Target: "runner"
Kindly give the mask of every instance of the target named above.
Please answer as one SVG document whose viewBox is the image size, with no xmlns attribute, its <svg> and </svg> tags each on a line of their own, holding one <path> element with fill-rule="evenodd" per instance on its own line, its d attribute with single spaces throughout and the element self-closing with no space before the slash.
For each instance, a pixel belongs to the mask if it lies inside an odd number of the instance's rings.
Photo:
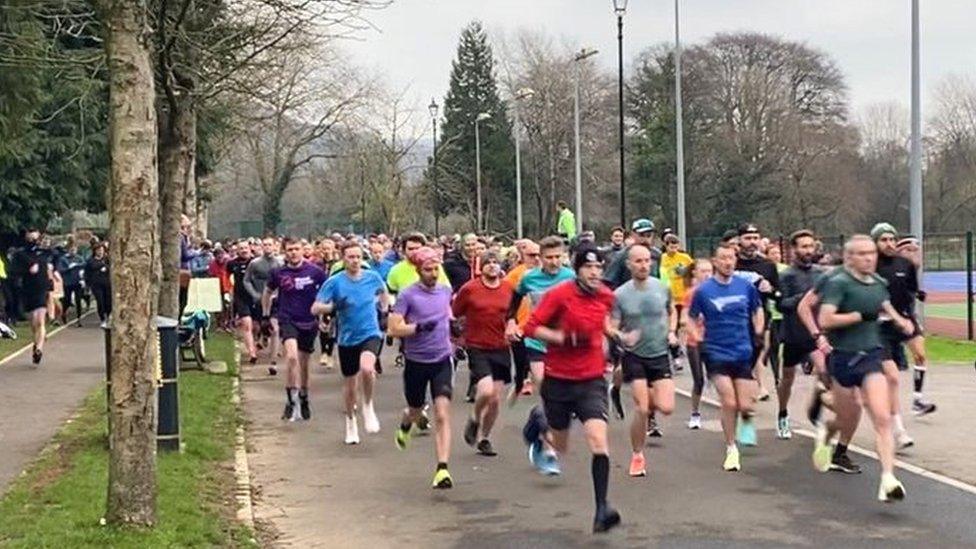
<svg viewBox="0 0 976 549">
<path fill-rule="evenodd" d="M 601 282 L 603 271 L 601 254 L 595 246 L 588 244 L 580 247 L 574 259 L 575 279 L 561 283 L 546 293 L 532 314 L 525 330 L 526 335 L 545 342 L 549 345 L 545 358 L 543 384 L 540 390 L 544 407 L 534 406 L 522 433 L 529 448 L 530 459 L 535 463 L 542 452 L 543 439 L 560 453 L 567 452 L 570 423 L 575 416 L 582 424 L 591 454 L 591 470 L 595 499 L 594 532 L 606 532 L 620 523 L 620 515 L 607 502 L 610 466 L 607 427 L 608 416 L 607 385 L 605 378 L 604 336 L 608 335 L 620 343 L 622 334 L 609 326 L 609 316 L 615 297 Z M 544 263 L 551 248 L 542 244 Z"/>
<path fill-rule="evenodd" d="M 437 463 L 432 485 L 436 490 L 453 488 L 453 480 L 448 469 L 451 430 L 450 417 L 450 405 L 453 389 L 453 371 L 449 323 L 452 292 L 450 286 L 439 282 L 441 262 L 436 251 L 428 247 L 423 247 L 411 252 L 410 260 L 416 267 L 421 283 L 411 285 L 400 294 L 389 318 L 390 334 L 403 340 L 406 359 L 404 367 L 404 392 L 407 404 L 395 435 L 395 443 L 401 451 L 407 448 L 413 423 L 420 423 L 428 391 L 434 404 L 435 416 L 435 450 Z"/>
<path fill-rule="evenodd" d="M 511 367 L 512 363 L 508 341 L 505 336 L 507 312 L 514 290 L 510 283 L 502 279 L 501 260 L 497 254 L 489 251 L 480 257 L 480 277 L 463 285 L 458 292 L 452 306 L 453 314 L 458 321 L 463 321 L 463 335 L 473 382 L 476 388 L 475 402 L 464 431 L 465 442 L 470 446 L 477 444 L 477 453 L 487 456 L 496 455 L 489 438 L 493 426 L 498 416 L 501 398 L 505 385 L 512 381 Z"/>
<path fill-rule="evenodd" d="M 658 280 L 650 277 L 651 263 L 650 249 L 636 244 L 628 252 L 628 265 L 632 279 L 615 290 L 611 324 L 614 329 L 626 333 L 635 343 L 623 346 L 621 363 L 624 383 L 630 383 L 634 402 L 634 415 L 630 431 L 632 453 L 630 477 L 646 476 L 646 462 L 643 450 L 646 440 L 649 415 L 656 410 L 667 416 L 674 411 L 674 385 L 668 348 L 677 344 L 678 315 L 671 299 L 671 290 Z"/>
<path fill-rule="evenodd" d="M 261 304 L 264 317 L 271 316 L 272 294 L 277 291 L 278 300 L 277 319 L 287 364 L 286 379 L 286 402 L 282 419 L 292 421 L 309 420 L 311 416 L 308 394 L 308 372 L 309 358 L 314 349 L 314 343 L 317 332 L 317 319 L 309 312 L 316 295 L 326 278 L 326 273 L 303 258 L 303 246 L 297 239 L 285 238 L 283 242 L 285 253 L 285 264 L 271 272 L 263 292 Z"/>
<path fill-rule="evenodd" d="M 894 439 L 892 435 L 891 392 L 882 363 L 885 353 L 877 319 L 882 312 L 888 315 L 903 333 L 910 334 L 915 330 L 912 322 L 900 316 L 893 308 L 883 279 L 875 273 L 878 250 L 872 238 L 865 235 L 855 235 L 845 245 L 844 252 L 847 263 L 843 271 L 826 281 L 819 316 L 819 325 L 826 330 L 833 350 L 829 360 L 829 370 L 834 381 L 832 389 L 836 418 L 818 430 L 813 457 L 815 468 L 823 473 L 830 468 L 831 455 L 829 441 L 836 430 L 856 428 L 855 418 L 859 407 L 858 395 L 871 416 L 876 436 L 876 447 L 882 471 L 877 499 L 886 502 L 901 500 L 905 497 L 905 489 L 893 474 L 894 460 Z"/>
<path fill-rule="evenodd" d="M 427 245 L 426 237 L 420 233 L 409 233 L 404 238 L 402 244 L 402 259 L 391 268 L 387 277 L 386 282 L 390 293 L 395 296 L 411 285 L 419 281 L 418 271 L 407 258 L 415 251 Z M 441 264 L 438 269 L 438 282 L 444 284 L 450 284 Z"/>
<path fill-rule="evenodd" d="M 380 330 L 377 309 L 384 311 L 388 309 L 388 294 L 384 282 L 373 270 L 362 269 L 363 249 L 356 241 L 349 241 L 342 247 L 344 270 L 328 279 L 319 292 L 312 309 L 313 314 L 320 315 L 336 312 L 338 323 L 338 348 L 340 367 L 344 380 L 344 391 L 346 418 L 345 444 L 358 444 L 360 440 L 356 416 L 357 385 L 361 385 L 363 400 L 363 419 L 367 434 L 380 432 L 380 425 L 374 409 L 373 392 L 376 374 L 375 367 L 383 335 Z"/>
<path fill-rule="evenodd" d="M 704 322 L 704 340 L 706 347 L 703 354 L 708 375 L 718 392 L 721 400 L 721 422 L 726 444 L 726 456 L 723 468 L 727 471 L 739 471 L 741 466 L 736 439 L 745 446 L 754 446 L 757 442 L 756 431 L 752 420 L 756 382 L 753 375 L 753 361 L 755 348 L 764 331 L 764 315 L 758 290 L 743 278 L 734 275 L 736 256 L 735 249 L 728 245 L 718 245 L 713 256 L 715 275 L 696 289 L 689 312 L 689 330 L 696 330 L 699 318 Z M 736 415 L 742 416 L 736 437 Z"/>
<path fill-rule="evenodd" d="M 913 333 L 905 337 L 885 316 L 881 320 L 881 332 L 887 357 L 897 368 L 885 370 L 892 388 L 892 399 L 897 401 L 898 389 L 898 371 L 908 370 L 908 363 L 903 346 L 907 343 L 912 347 L 915 361 L 913 372 L 914 387 L 912 412 L 919 416 L 926 415 L 936 410 L 936 405 L 926 401 L 921 396 L 926 370 L 923 333 L 915 317 L 915 301 L 920 292 L 916 265 L 910 260 L 900 254 L 897 246 L 898 234 L 894 227 L 886 223 L 880 223 L 872 229 L 871 235 L 877 243 L 880 254 L 878 258 L 877 274 L 886 280 L 892 305 L 899 314 L 912 322 L 914 327 Z M 896 436 L 900 447 L 904 448 L 915 444 L 905 431 L 898 404 L 893 409 Z"/>
<path fill-rule="evenodd" d="M 782 362 L 782 370 L 777 387 L 777 393 L 779 408 L 777 423 L 777 437 L 784 440 L 792 438 L 792 433 L 788 409 L 796 374 L 796 366 L 808 363 L 812 360 L 810 356 L 817 348 L 817 341 L 804 326 L 797 312 L 797 308 L 800 302 L 824 273 L 814 262 L 816 250 L 816 238 L 813 232 L 806 230 L 799 230 L 790 235 L 790 242 L 793 253 L 793 262 L 782 274 L 780 281 L 781 294 L 776 306 L 782 317 L 777 340 L 783 341 Z"/>
<path fill-rule="evenodd" d="M 254 337 L 254 327 L 253 319 L 256 315 L 260 320 L 261 316 L 257 315 L 257 306 L 247 289 L 244 281 L 247 269 L 252 260 L 250 249 L 246 244 L 237 247 L 237 257 L 228 262 L 227 269 L 232 278 L 233 286 L 233 297 L 232 304 L 233 312 L 250 364 L 257 364 L 257 352 Z"/>
<path fill-rule="evenodd" d="M 110 267 L 107 255 L 107 246 L 103 241 L 94 245 L 92 257 L 87 261 L 85 269 L 85 278 L 88 283 L 96 302 L 96 309 L 100 322 L 105 322 L 111 313 L 112 307 L 112 299 L 110 273 Z"/>
<path fill-rule="evenodd" d="M 686 286 L 690 280 L 689 273 L 694 263 L 692 257 L 681 250 L 679 237 L 674 232 L 668 232 L 664 237 L 665 252 L 661 255 L 660 262 L 661 279 L 669 286 L 671 301 L 677 312 L 680 319 L 687 290 Z M 680 336 L 679 332 L 679 339 L 673 344 L 669 344 L 669 350 L 676 367 L 676 371 L 680 371 L 680 358 L 682 357 Z"/>
<path fill-rule="evenodd" d="M 281 267 L 283 262 L 275 256 L 276 242 L 270 237 L 266 237 L 261 242 L 262 255 L 253 259 L 248 265 L 242 283 L 255 304 L 261 304 L 265 287 L 273 270 Z M 276 303 L 272 298 L 271 310 L 262 312 L 261 321 L 262 332 L 268 333 L 270 352 L 269 358 L 270 364 L 268 368 L 269 375 L 277 375 L 277 370 L 276 366 L 279 353 L 279 343 L 278 339 L 279 327 L 277 319 L 273 314 L 276 309 Z"/>
<path fill-rule="evenodd" d="M 514 386 L 509 397 L 510 403 L 514 403 L 518 395 L 531 395 L 533 391 L 532 382 L 528 379 L 529 365 L 528 352 L 524 340 L 519 337 L 514 340 L 510 340 L 515 370 Z M 518 288 L 525 274 L 540 265 L 540 248 L 538 244 L 530 240 L 524 240 L 516 244 L 519 251 L 520 263 L 506 275 L 505 280 L 514 288 Z M 516 312 L 515 320 L 518 327 L 523 329 L 528 320 L 531 309 L 531 300 L 527 298 L 522 298 Z"/>
<path fill-rule="evenodd" d="M 41 246 L 41 232 L 35 229 L 30 229 L 25 233 L 26 247 L 17 254 L 11 269 L 20 280 L 20 298 L 23 310 L 28 314 L 30 320 L 33 339 L 32 354 L 32 362 L 36 365 L 41 363 L 46 336 L 46 323 L 48 295 L 50 288 L 50 275 L 49 270 L 50 252 Z"/>
<path fill-rule="evenodd" d="M 913 356 L 913 380 L 914 384 L 913 399 L 913 412 L 917 415 L 925 415 L 936 410 L 936 405 L 925 400 L 923 393 L 924 385 L 927 369 L 926 365 L 925 338 L 919 328 L 919 335 L 908 340 L 907 345 Z M 897 245 L 898 254 L 913 263 L 917 269 L 922 266 L 921 250 L 917 237 L 907 236 L 900 239 Z M 915 295 L 919 301 L 924 302 L 927 296 L 925 291 L 919 288 Z M 917 315 L 909 317 L 918 326 Z"/>
<path fill-rule="evenodd" d="M 605 283 L 612 289 L 619 287 L 630 279 L 630 273 L 627 267 L 627 253 L 630 247 L 637 244 L 643 245 L 651 250 L 653 262 L 651 276 L 658 278 L 660 274 L 660 263 L 661 253 L 659 249 L 654 247 L 655 231 L 655 226 L 653 222 L 647 219 L 642 218 L 634 221 L 632 225 L 632 233 L 633 243 L 622 250 L 608 266 L 605 271 L 604 278 Z"/>
<path fill-rule="evenodd" d="M 749 223 L 745 223 L 738 228 L 738 255 L 735 268 L 738 273 L 755 273 L 748 276 L 748 280 L 755 285 L 760 293 L 762 307 L 764 315 L 764 325 L 767 332 L 769 327 L 771 302 L 776 298 L 779 286 L 778 270 L 775 264 L 760 254 L 761 233 L 756 225 Z M 768 335 L 764 332 L 757 342 L 755 356 L 753 357 L 754 375 L 758 383 L 759 389 L 758 400 L 764 401 L 769 399 L 769 393 L 765 387 L 762 374 L 762 369 L 769 352 Z"/>
<path fill-rule="evenodd" d="M 691 412 L 688 423 L 688 428 L 694 430 L 701 429 L 702 425 L 700 410 L 700 404 L 704 386 L 704 346 L 702 340 L 704 330 L 699 321 L 695 321 L 697 326 L 693 329 L 686 329 L 686 349 L 689 366 L 693 379 L 693 385 L 691 393 Z M 690 320 L 688 316 L 694 293 L 698 287 L 713 276 L 713 267 L 711 261 L 707 259 L 697 259 L 692 268 L 692 287 L 686 292 L 684 305 L 681 315 L 683 325 L 687 327 Z"/>
<path fill-rule="evenodd" d="M 774 386 L 778 392 L 782 377 L 781 353 L 782 349 L 782 325 L 783 315 L 774 301 L 770 309 L 770 327 L 768 331 L 768 340 L 767 345 L 769 350 L 767 359 L 774 377 Z M 776 266 L 781 285 L 783 274 L 790 266 L 783 262 L 783 252 L 778 242 L 767 246 L 766 256 Z"/>
<path fill-rule="evenodd" d="M 462 240 L 463 246 L 461 250 L 447 254 L 444 258 L 443 268 L 450 282 L 453 292 L 456 294 L 464 284 L 477 278 L 480 267 L 478 263 L 480 256 L 475 256 L 478 245 L 478 237 L 472 233 L 467 233 Z"/>
<path fill-rule="evenodd" d="M 84 269 L 85 261 L 78 253 L 78 247 L 71 238 L 64 253 L 57 259 L 57 270 L 63 281 L 64 294 L 61 300 L 61 323 L 67 325 L 68 308 L 73 305 L 75 309 L 76 319 L 76 327 L 82 327 L 81 318 L 83 313 L 82 306 L 82 296 L 85 286 Z"/>
</svg>

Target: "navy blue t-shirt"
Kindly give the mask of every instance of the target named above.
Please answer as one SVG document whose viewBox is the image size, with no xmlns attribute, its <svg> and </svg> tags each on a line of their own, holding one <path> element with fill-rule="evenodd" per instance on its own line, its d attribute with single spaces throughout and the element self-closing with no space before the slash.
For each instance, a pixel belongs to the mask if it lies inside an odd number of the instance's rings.
<svg viewBox="0 0 976 549">
<path fill-rule="evenodd" d="M 761 305 L 760 294 L 754 286 L 741 277 L 733 276 L 728 284 L 722 284 L 713 277 L 700 285 L 695 291 L 689 313 L 692 318 L 703 317 L 705 326 L 705 348 L 707 361 L 715 363 L 732 363 L 751 362 L 753 354 L 752 337 L 752 315 Z"/>
</svg>

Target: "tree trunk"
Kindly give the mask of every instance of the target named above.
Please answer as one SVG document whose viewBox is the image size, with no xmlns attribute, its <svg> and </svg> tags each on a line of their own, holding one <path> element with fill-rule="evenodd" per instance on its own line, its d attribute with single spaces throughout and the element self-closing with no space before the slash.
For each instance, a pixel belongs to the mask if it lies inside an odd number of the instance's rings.
<svg viewBox="0 0 976 549">
<path fill-rule="evenodd" d="M 181 169 L 180 173 L 185 181 L 183 197 L 183 211 L 191 218 L 193 234 L 198 237 L 203 236 L 199 226 L 198 182 L 195 169 L 196 159 L 196 125 L 197 119 L 195 107 L 192 101 L 185 101 L 186 107 L 182 110 L 178 122 L 180 126 L 179 135 L 181 139 L 180 149 Z"/>
<path fill-rule="evenodd" d="M 105 44 L 110 80 L 110 151 L 111 157 L 110 212 L 111 216 L 110 253 L 113 302 L 110 366 L 112 380 L 109 405 L 111 431 L 106 519 L 112 524 L 150 526 L 156 522 L 156 477 L 155 428 L 157 337 L 154 321 L 159 280 L 157 228 L 159 211 L 156 157 L 157 136 L 154 83 L 149 54 L 149 28 L 144 0 L 101 0 L 97 2 L 105 32 Z"/>
<path fill-rule="evenodd" d="M 159 111 L 159 196 L 161 207 L 160 235 L 162 283 L 159 294 L 159 315 L 176 319 L 179 314 L 180 222 L 182 213 L 188 212 L 192 219 L 195 210 L 184 210 L 185 195 L 189 185 L 195 178 L 195 114 L 191 102 L 184 100 L 176 112 Z"/>
</svg>

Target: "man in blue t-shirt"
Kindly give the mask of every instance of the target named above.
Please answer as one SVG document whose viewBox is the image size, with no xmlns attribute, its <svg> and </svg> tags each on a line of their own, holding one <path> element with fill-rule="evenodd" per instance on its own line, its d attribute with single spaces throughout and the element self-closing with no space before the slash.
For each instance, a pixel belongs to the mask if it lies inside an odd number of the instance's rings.
<svg viewBox="0 0 976 549">
<path fill-rule="evenodd" d="M 363 399 L 363 419 L 367 433 L 379 433 L 380 425 L 373 406 L 373 390 L 376 373 L 376 362 L 380 351 L 382 334 L 378 320 L 377 307 L 384 312 L 388 309 L 388 296 L 386 284 L 374 270 L 363 269 L 364 254 L 362 246 L 354 241 L 350 241 L 342 249 L 343 270 L 329 278 L 318 293 L 311 311 L 315 316 L 336 312 L 338 319 L 338 351 L 341 371 L 344 377 L 344 395 L 346 410 L 346 444 L 359 444 L 358 427 L 355 415 L 357 383 L 361 380 Z"/>
<path fill-rule="evenodd" d="M 270 316 L 272 295 L 276 291 L 278 307 L 276 315 L 287 364 L 286 385 L 287 399 L 282 419 L 293 421 L 301 419 L 308 420 L 311 415 L 308 397 L 308 366 L 317 333 L 317 319 L 310 313 L 310 308 L 320 287 L 326 278 L 325 271 L 303 259 L 301 242 L 286 237 L 283 242 L 286 258 L 285 265 L 272 269 L 262 294 L 261 305 L 265 317 Z"/>
<path fill-rule="evenodd" d="M 689 312 L 689 318 L 703 321 L 705 333 L 701 351 L 706 363 L 707 371 L 721 398 L 721 422 L 727 446 L 724 469 L 728 471 L 740 471 L 739 453 L 736 443 L 736 415 L 741 414 L 742 420 L 739 426 L 738 439 L 743 445 L 752 446 L 756 445 L 756 432 L 752 421 L 753 400 L 758 387 L 752 373 L 754 347 L 761 343 L 764 332 L 764 315 L 758 290 L 745 279 L 735 276 L 736 254 L 734 247 L 722 244 L 716 249 L 712 259 L 715 275 L 696 289 Z M 696 322 L 689 322 L 689 329 L 696 330 Z"/>
</svg>

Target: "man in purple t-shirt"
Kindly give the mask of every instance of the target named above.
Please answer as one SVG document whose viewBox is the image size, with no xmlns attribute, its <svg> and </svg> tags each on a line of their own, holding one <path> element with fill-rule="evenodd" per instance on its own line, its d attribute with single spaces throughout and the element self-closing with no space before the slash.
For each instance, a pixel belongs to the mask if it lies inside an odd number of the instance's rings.
<svg viewBox="0 0 976 549">
<path fill-rule="evenodd" d="M 403 339 L 405 360 L 404 373 L 404 390 L 407 405 L 394 439 L 399 449 L 406 449 L 412 426 L 421 416 L 428 388 L 434 404 L 436 423 L 435 441 L 437 464 L 432 485 L 435 489 L 450 488 L 454 485 L 447 466 L 450 452 L 450 404 L 453 388 L 452 346 L 450 340 L 450 326 L 452 290 L 450 286 L 438 283 L 441 261 L 436 252 L 427 246 L 411 253 L 409 260 L 418 270 L 420 281 L 401 291 L 389 319 L 389 335 Z"/>
<path fill-rule="evenodd" d="M 323 270 L 303 258 L 301 242 L 286 237 L 282 242 L 285 253 L 285 265 L 272 270 L 262 295 L 261 303 L 264 316 L 270 316 L 272 295 L 277 290 L 277 317 L 280 337 L 284 348 L 287 365 L 286 386 L 286 402 L 282 419 L 293 421 L 310 419 L 311 414 L 308 398 L 308 372 L 309 358 L 314 349 L 314 342 L 318 334 L 318 320 L 311 312 L 311 307 L 320 288 L 327 276 Z"/>
</svg>

